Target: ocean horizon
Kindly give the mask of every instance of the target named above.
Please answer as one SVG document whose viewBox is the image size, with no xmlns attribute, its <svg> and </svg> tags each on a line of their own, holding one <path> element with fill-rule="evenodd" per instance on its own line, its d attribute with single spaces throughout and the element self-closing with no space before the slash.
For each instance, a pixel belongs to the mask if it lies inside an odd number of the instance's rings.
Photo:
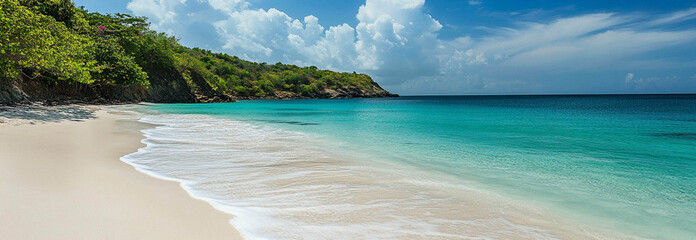
<svg viewBox="0 0 696 240">
<path fill-rule="evenodd" d="M 288 100 L 251 100 L 219 104 L 140 104 L 120 109 L 142 113 L 141 121 L 157 126 L 143 131 L 147 147 L 121 158 L 139 170 L 160 178 L 177 181 L 194 197 L 207 201 L 217 209 L 237 216 L 230 222 L 246 237 L 252 239 L 405 239 L 518 238 L 548 239 L 609 238 L 651 238 L 694 239 L 696 235 L 696 154 L 696 95 L 611 95 L 410 96 L 376 99 Z"/>
</svg>

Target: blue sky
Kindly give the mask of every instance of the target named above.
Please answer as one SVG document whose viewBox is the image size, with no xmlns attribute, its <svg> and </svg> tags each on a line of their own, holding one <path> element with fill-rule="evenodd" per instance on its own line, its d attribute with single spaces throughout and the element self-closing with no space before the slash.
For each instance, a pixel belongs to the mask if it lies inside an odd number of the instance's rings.
<svg viewBox="0 0 696 240">
<path fill-rule="evenodd" d="M 306 66 L 310 65 L 341 71 L 367 72 L 386 89 L 403 94 L 536 94 L 587 93 L 696 93 L 696 1 L 611 1 L 601 0 L 570 1 L 468 0 L 346 0 L 342 1 L 298 0 L 76 0 L 76 5 L 84 5 L 88 10 L 108 13 L 121 12 L 147 16 L 153 24 L 151 28 L 178 36 L 184 45 L 233 54 L 249 60 L 272 63 L 281 62 Z"/>
</svg>

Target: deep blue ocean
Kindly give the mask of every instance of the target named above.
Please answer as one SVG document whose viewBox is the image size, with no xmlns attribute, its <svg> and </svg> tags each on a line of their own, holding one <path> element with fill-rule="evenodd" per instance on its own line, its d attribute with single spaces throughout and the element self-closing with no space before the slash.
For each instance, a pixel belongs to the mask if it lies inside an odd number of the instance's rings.
<svg viewBox="0 0 696 240">
<path fill-rule="evenodd" d="M 696 239 L 696 95 L 579 95 L 575 96 L 448 96 L 321 100 L 259 100 L 220 104 L 156 104 L 139 107 L 146 113 L 142 121 L 163 125 L 153 130 L 146 130 L 148 148 L 126 157 L 128 161 L 155 175 L 181 180 L 190 192 L 239 217 L 232 223 L 250 238 L 308 238 L 303 233 L 321 232 L 330 236 L 343 236 L 347 239 L 374 236 L 385 238 L 443 238 L 486 237 L 575 238 L 571 236 L 636 237 L 667 239 Z M 370 235 L 331 229 L 347 221 L 311 221 L 307 216 L 317 219 L 335 219 L 350 215 L 350 228 L 365 228 Z M 423 209 L 427 206 L 441 206 L 418 215 L 397 212 L 398 208 Z M 472 203 L 471 193 L 484 192 L 492 201 Z M 517 215 L 507 212 L 488 214 L 485 209 L 518 209 L 517 205 L 523 206 Z M 359 209 L 380 209 L 392 207 L 397 210 L 362 214 Z M 489 216 L 491 221 L 475 225 L 476 217 L 467 216 Z M 295 234 L 281 226 L 289 224 L 303 230 Z M 506 228 L 521 230 L 507 235 Z M 538 220 L 526 221 L 524 215 Z"/>
</svg>

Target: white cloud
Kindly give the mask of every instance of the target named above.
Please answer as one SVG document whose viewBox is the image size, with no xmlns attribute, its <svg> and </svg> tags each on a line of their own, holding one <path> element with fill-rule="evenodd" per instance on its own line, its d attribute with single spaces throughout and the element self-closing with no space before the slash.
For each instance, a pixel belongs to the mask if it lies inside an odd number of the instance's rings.
<svg viewBox="0 0 696 240">
<path fill-rule="evenodd" d="M 512 55 L 531 50 L 543 46 L 554 43 L 575 40 L 590 33 L 616 25 L 625 21 L 623 18 L 615 17 L 611 14 L 592 14 L 575 17 L 559 19 L 547 24 L 539 23 L 519 23 L 520 27 L 515 29 L 507 28 L 492 29 L 492 35 L 481 39 L 479 47 L 482 51 L 491 52 L 502 55 Z"/>
<path fill-rule="evenodd" d="M 656 25 L 667 24 L 685 21 L 696 18 L 696 8 L 690 8 L 688 9 L 667 14 L 659 18 L 652 21 L 648 22 L 649 25 Z"/>
<path fill-rule="evenodd" d="M 469 0 L 468 3 L 470 5 L 481 5 L 482 3 L 482 1 L 478 0 Z"/>
<path fill-rule="evenodd" d="M 617 68 L 622 66 L 621 60 L 627 60 L 632 56 L 649 51 L 696 40 L 696 31 L 670 32 L 655 32 L 651 31 L 637 32 L 630 30 L 608 30 L 592 35 L 579 37 L 533 45 L 533 47 L 520 51 L 506 52 L 506 59 L 500 63 L 502 66 L 535 70 L 545 69 L 568 70 L 576 70 L 591 68 L 595 69 L 600 68 Z"/>
<path fill-rule="evenodd" d="M 357 53 L 355 45 L 355 29 L 346 24 L 325 28 L 319 24 L 319 19 L 313 16 L 306 16 L 303 20 L 293 19 L 277 9 L 259 10 L 244 10 L 228 14 L 227 18 L 214 24 L 218 32 L 225 41 L 222 49 L 232 54 L 256 61 L 275 62 L 280 61 L 302 65 L 317 65 L 334 69 L 349 70 L 355 69 Z"/>
<path fill-rule="evenodd" d="M 256 60 L 265 60 L 274 57 L 279 57 L 278 54 L 282 54 L 282 51 L 292 47 L 290 42 L 291 36 L 291 29 L 293 28 L 292 19 L 286 14 L 272 8 L 266 11 L 262 9 L 254 10 L 244 10 L 230 13 L 227 20 L 221 21 L 214 24 L 219 33 L 226 41 L 223 48 L 228 50 L 235 54 Z"/>
<path fill-rule="evenodd" d="M 479 39 L 471 39 L 462 43 L 462 49 L 470 49 L 482 55 L 481 59 L 486 59 L 487 64 L 478 66 L 469 64 L 470 60 L 461 58 L 459 65 L 450 63 L 446 64 L 450 69 L 445 70 L 451 79 L 466 79 L 457 76 L 464 73 L 485 76 L 491 83 L 483 85 L 481 89 L 468 89 L 466 90 L 507 91 L 503 88 L 495 89 L 497 87 L 514 84 L 530 86 L 538 86 L 538 89 L 558 89 L 558 91 L 575 91 L 579 88 L 586 88 L 591 91 L 587 86 L 601 86 L 606 90 L 610 84 L 613 91 L 622 91 L 624 85 L 617 82 L 612 85 L 610 78 L 604 77 L 594 79 L 578 76 L 639 68 L 649 69 L 662 67 L 660 65 L 679 65 L 665 63 L 665 58 L 657 61 L 643 61 L 642 54 L 696 41 L 696 31 L 691 30 L 675 31 L 665 31 L 634 29 L 620 27 L 632 18 L 613 14 L 591 14 L 576 17 L 558 19 L 549 23 L 520 23 L 520 27 L 513 29 L 508 28 L 492 29 L 490 36 Z M 454 50 L 455 56 L 463 50 Z M 549 90 L 535 90 L 540 92 Z M 455 49 L 457 44 L 452 44 Z"/>
<path fill-rule="evenodd" d="M 632 83 L 634 78 L 635 77 L 633 73 L 628 73 L 625 78 L 625 83 L 628 84 Z"/>
<path fill-rule="evenodd" d="M 357 15 L 359 22 L 356 28 L 357 35 L 356 48 L 358 55 L 358 69 L 389 72 L 394 73 L 398 72 L 414 74 L 411 70 L 421 64 L 431 65 L 424 61 L 428 59 L 430 54 L 441 44 L 436 35 L 441 28 L 441 24 L 429 15 L 422 12 L 424 0 L 367 0 L 365 5 L 361 6 Z"/>
<path fill-rule="evenodd" d="M 688 90 L 678 87 L 684 83 L 680 83 L 681 78 L 678 76 L 665 76 L 659 77 L 655 76 L 644 78 L 637 78 L 633 77 L 629 80 L 627 75 L 626 83 L 626 87 L 631 90 L 643 91 L 650 90 L 662 90 L 668 92 L 688 92 Z"/>
<path fill-rule="evenodd" d="M 217 10 L 220 10 L 225 12 L 229 14 L 232 13 L 237 10 L 247 8 L 250 4 L 244 0 L 208 0 L 210 6 Z"/>
<path fill-rule="evenodd" d="M 644 69 L 678 65 L 668 58 L 648 58 L 643 54 L 696 41 L 696 30 L 659 30 L 641 27 L 673 23 L 696 18 L 696 8 L 689 9 L 651 18 L 642 18 L 632 15 L 609 13 L 590 14 L 559 18 L 546 22 L 519 22 L 509 28 L 487 28 L 487 36 L 474 38 L 466 36 L 444 41 L 437 36 L 443 25 L 424 11 L 424 0 L 368 0 L 358 9 L 356 25 L 323 26 L 318 18 L 312 15 L 296 19 L 277 9 L 252 9 L 246 0 L 132 0 L 127 7 L 136 14 L 150 17 L 156 30 L 183 34 L 178 36 L 184 41 L 198 37 L 194 30 L 207 26 L 215 37 L 211 42 L 213 50 L 226 52 L 250 60 L 274 63 L 279 61 L 300 65 L 313 65 L 334 70 L 367 72 L 382 84 L 399 92 L 414 92 L 427 91 L 436 92 L 457 91 L 452 93 L 511 91 L 525 89 L 541 91 L 549 86 L 574 86 L 567 76 L 605 71 L 628 71 L 639 68 Z M 181 29 L 192 22 L 199 24 L 190 32 Z M 482 2 L 473 0 L 467 3 L 478 5 Z M 617 87 L 624 84 L 618 80 Z M 631 81 L 641 80 L 631 77 Z"/>
<path fill-rule="evenodd" d="M 127 8 L 133 12 L 137 15 L 141 15 L 149 17 L 153 23 L 155 28 L 162 24 L 167 24 L 174 23 L 177 16 L 175 9 L 178 5 L 184 4 L 187 0 L 133 0 L 127 4 Z"/>
<path fill-rule="evenodd" d="M 356 17 L 359 21 L 355 28 L 345 24 L 324 28 L 315 16 L 307 16 L 303 20 L 295 19 L 276 9 L 241 10 L 228 13 L 227 19 L 213 23 L 225 42 L 223 50 L 252 60 L 272 62 L 280 61 L 303 65 L 315 65 L 343 71 L 369 71 L 378 75 L 383 72 L 384 79 L 410 76 L 436 72 L 438 62 L 433 54 L 441 44 L 437 37 L 437 32 L 442 28 L 441 24 L 429 15 L 422 12 L 424 0 L 368 0 L 360 8 Z M 430 70 L 422 71 L 421 66 L 430 66 Z"/>
<path fill-rule="evenodd" d="M 453 54 L 447 59 L 446 64 L 442 71 L 443 74 L 454 73 L 458 74 L 464 72 L 468 68 L 473 65 L 478 65 L 487 64 L 487 60 L 483 53 L 479 52 L 476 52 L 472 49 L 464 51 L 460 50 L 455 50 Z"/>
</svg>

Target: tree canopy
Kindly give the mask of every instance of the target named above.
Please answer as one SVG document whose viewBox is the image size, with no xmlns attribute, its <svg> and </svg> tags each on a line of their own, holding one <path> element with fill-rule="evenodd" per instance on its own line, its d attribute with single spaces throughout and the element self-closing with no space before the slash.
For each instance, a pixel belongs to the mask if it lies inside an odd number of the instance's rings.
<svg viewBox="0 0 696 240">
<path fill-rule="evenodd" d="M 0 0 L 0 76 L 5 82 L 20 78 L 29 78 L 47 82 L 56 81 L 65 81 L 84 84 L 149 85 L 151 76 L 165 72 L 175 73 L 182 78 L 195 90 L 212 89 L 215 93 L 254 98 L 272 96 L 280 92 L 294 93 L 298 96 L 311 96 L 321 90 L 344 88 L 370 88 L 374 83 L 368 75 L 353 73 L 340 73 L 311 67 L 300 67 L 295 65 L 258 63 L 243 60 L 237 57 L 202 49 L 185 47 L 179 44 L 177 39 L 166 34 L 150 30 L 147 18 L 121 14 L 102 14 L 77 8 L 71 0 Z"/>
</svg>

